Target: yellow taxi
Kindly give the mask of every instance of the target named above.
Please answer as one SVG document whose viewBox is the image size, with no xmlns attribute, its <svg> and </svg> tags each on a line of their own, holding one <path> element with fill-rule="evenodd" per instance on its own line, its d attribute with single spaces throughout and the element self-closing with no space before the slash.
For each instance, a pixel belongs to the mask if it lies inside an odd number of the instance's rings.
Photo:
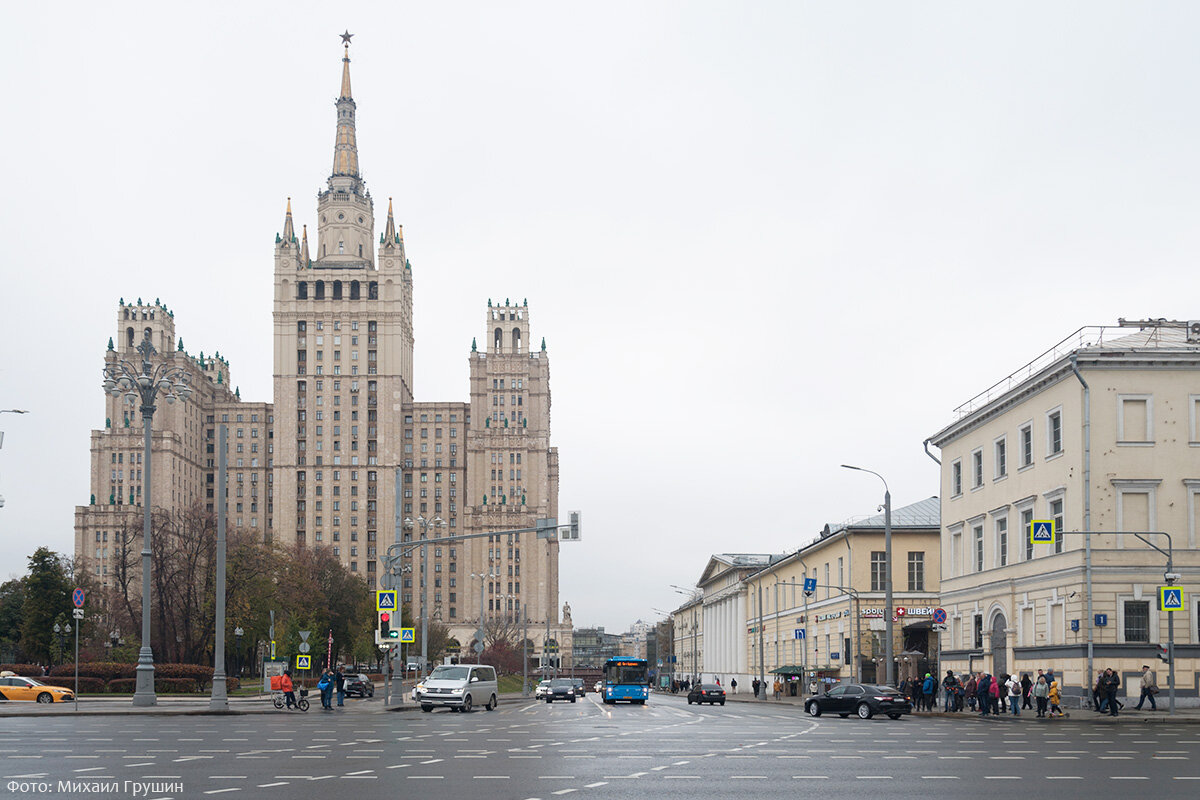
<svg viewBox="0 0 1200 800">
<path fill-rule="evenodd" d="M 61 687 L 46 685 L 35 679 L 19 676 L 10 671 L 0 672 L 0 701 L 35 701 L 40 703 L 67 702 L 74 700 L 74 694 L 72 690 Z"/>
</svg>

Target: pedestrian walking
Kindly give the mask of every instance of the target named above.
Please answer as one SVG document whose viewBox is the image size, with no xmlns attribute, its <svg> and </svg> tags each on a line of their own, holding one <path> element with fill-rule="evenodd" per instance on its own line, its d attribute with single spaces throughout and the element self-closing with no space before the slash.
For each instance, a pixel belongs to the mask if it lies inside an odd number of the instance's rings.
<svg viewBox="0 0 1200 800">
<path fill-rule="evenodd" d="M 1111 668 L 1107 668 L 1101 680 L 1101 687 L 1104 694 L 1105 701 L 1107 702 L 1110 716 L 1118 716 L 1118 706 L 1117 693 L 1121 684 L 1119 676 Z"/>
<path fill-rule="evenodd" d="M 339 666 L 335 678 L 335 682 L 338 708 L 345 706 L 343 702 L 345 695 L 345 670 L 344 666 Z"/>
<path fill-rule="evenodd" d="M 1102 712 L 1105 707 L 1102 685 L 1104 674 L 1103 670 L 1097 672 L 1094 684 L 1092 688 L 1092 694 L 1094 709 L 1097 712 Z"/>
<path fill-rule="evenodd" d="M 1152 711 L 1157 711 L 1155 696 L 1159 691 L 1154 672 L 1150 670 L 1149 665 L 1143 665 L 1143 671 L 1140 686 L 1140 694 L 1139 701 L 1135 708 L 1141 710 L 1146 699 L 1149 699 Z"/>
<path fill-rule="evenodd" d="M 1050 717 L 1063 716 L 1063 713 L 1060 707 L 1060 695 L 1058 683 L 1052 680 L 1049 684 L 1048 699 L 1050 706 Z"/>
<path fill-rule="evenodd" d="M 1020 716 L 1020 704 L 1022 697 L 1023 688 L 1021 683 L 1015 675 L 1010 675 L 1006 686 L 1012 715 L 1016 716 Z"/>
<path fill-rule="evenodd" d="M 1045 680 L 1044 675 L 1039 675 L 1037 681 L 1033 686 L 1031 691 L 1036 703 L 1036 716 L 1039 718 L 1045 718 L 1048 704 L 1049 691 L 1049 687 Z"/>
<path fill-rule="evenodd" d="M 1028 673 L 1022 673 L 1021 684 L 1022 709 L 1031 709 L 1031 702 L 1032 696 L 1031 691 L 1033 683 Z"/>
<path fill-rule="evenodd" d="M 757 678 L 755 678 L 752 683 L 753 694 L 756 698 L 759 696 L 759 692 L 761 685 L 761 681 Z"/>
<path fill-rule="evenodd" d="M 976 700 L 978 688 L 978 679 L 975 673 L 968 673 L 968 679 L 963 688 L 969 711 L 973 713 L 976 709 Z"/>
<path fill-rule="evenodd" d="M 773 683 L 773 691 L 775 700 L 780 700 L 782 695 L 782 685 L 779 678 L 776 678 Z"/>
<path fill-rule="evenodd" d="M 731 678 L 730 686 L 733 694 L 737 694 L 737 688 L 738 684 L 736 678 Z"/>
<path fill-rule="evenodd" d="M 926 710 L 932 710 L 932 700 L 935 690 L 936 682 L 931 673 L 927 672 L 921 686 L 923 698 L 923 705 Z"/>
</svg>

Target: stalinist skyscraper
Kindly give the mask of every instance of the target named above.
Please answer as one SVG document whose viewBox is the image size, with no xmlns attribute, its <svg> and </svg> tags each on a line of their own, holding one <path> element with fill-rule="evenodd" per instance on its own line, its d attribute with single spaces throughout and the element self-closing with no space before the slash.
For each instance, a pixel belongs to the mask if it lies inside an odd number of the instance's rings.
<svg viewBox="0 0 1200 800">
<path fill-rule="evenodd" d="M 480 624 L 506 620 L 510 632 L 527 622 L 537 652 L 546 638 L 558 640 L 564 657 L 570 649 L 570 620 L 559 616 L 558 543 L 526 534 L 461 537 L 534 527 L 535 520 L 558 516 L 559 454 L 550 444 L 549 358 L 544 339 L 535 347 L 528 302 L 475 298 L 484 317 L 477 336 L 463 336 L 469 399 L 414 402 L 413 270 L 389 199 L 386 223 L 376 242 L 374 204 L 360 166 L 347 32 L 344 43 L 331 174 L 318 196 L 313 240 L 294 220 L 290 198 L 274 247 L 273 403 L 245 402 L 231 385 L 229 363 L 220 356 L 189 355 L 166 304 L 121 301 L 104 364 L 132 358 L 135 345 L 148 334 L 164 358 L 191 371 L 195 392 L 189 400 L 153 417 L 154 508 L 214 512 L 217 425 L 230 424 L 230 489 L 227 509 L 230 525 L 259 533 L 282 547 L 328 547 L 373 589 L 381 586 L 387 549 L 399 537 L 420 538 L 421 520 L 438 523 L 428 534 L 459 540 L 428 546 L 428 572 L 423 595 L 419 561 L 397 579 L 402 601 L 418 620 L 424 596 L 432 620 L 447 625 L 466 651 Z M 76 511 L 76 554 L 103 584 L 132 575 L 133 517 L 144 502 L 139 423 L 122 399 L 106 398 L 105 427 L 92 432 L 91 502 Z"/>
<path fill-rule="evenodd" d="M 533 348 L 528 303 L 487 301 L 482 348 L 474 341 L 468 355 L 470 401 L 414 401 L 413 271 L 390 199 L 384 231 L 375 243 L 373 200 L 363 179 L 355 135 L 356 104 L 351 90 L 349 38 L 345 35 L 332 171 L 318 198 L 315 239 L 310 245 L 306 225 L 297 233 L 289 200 L 282 233 L 276 237 L 274 286 L 275 540 L 330 548 L 375 589 L 386 566 L 381 561 L 404 519 L 444 522 L 428 534 L 449 537 L 531 527 L 538 518 L 558 516 L 558 453 L 549 443 L 550 398 L 547 348 Z M 569 647 L 569 632 L 558 629 L 558 543 L 524 535 L 470 539 L 430 546 L 425 592 L 431 618 L 448 626 L 466 649 L 480 621 L 530 619 L 531 637 L 540 644 L 548 621 L 552 637 Z M 398 579 L 402 602 L 419 618 L 422 596 L 419 562 Z M 420 523 L 399 532 L 405 538 L 420 536 Z"/>
</svg>

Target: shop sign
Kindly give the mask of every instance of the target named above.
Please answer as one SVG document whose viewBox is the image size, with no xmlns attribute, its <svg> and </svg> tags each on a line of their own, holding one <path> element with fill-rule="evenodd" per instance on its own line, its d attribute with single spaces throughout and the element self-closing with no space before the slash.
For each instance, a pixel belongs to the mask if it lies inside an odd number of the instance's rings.
<svg viewBox="0 0 1200 800">
<path fill-rule="evenodd" d="M 848 613 L 844 611 L 838 611 L 824 614 L 818 614 L 815 619 L 819 622 L 839 618 Z"/>
<path fill-rule="evenodd" d="M 897 607 L 893 610 L 896 616 L 932 616 L 935 607 Z M 861 617 L 866 618 L 883 618 L 883 608 L 864 608 L 861 612 Z"/>
</svg>

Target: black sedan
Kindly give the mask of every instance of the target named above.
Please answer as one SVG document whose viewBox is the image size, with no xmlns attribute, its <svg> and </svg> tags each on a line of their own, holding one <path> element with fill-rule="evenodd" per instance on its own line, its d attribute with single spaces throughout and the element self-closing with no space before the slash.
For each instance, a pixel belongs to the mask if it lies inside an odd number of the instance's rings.
<svg viewBox="0 0 1200 800">
<path fill-rule="evenodd" d="M 579 697 L 584 697 L 586 690 L 584 680 L 581 678 L 575 678 L 573 681 L 575 694 Z"/>
<path fill-rule="evenodd" d="M 814 697 L 805 702 L 805 709 L 810 716 L 819 717 L 823 713 L 835 713 L 844 719 L 854 713 L 862 719 L 869 719 L 876 714 L 885 714 L 893 720 L 900 718 L 902 714 L 911 713 L 913 704 L 896 689 L 886 686 L 863 684 L 840 684 L 833 687 L 825 694 Z"/>
<path fill-rule="evenodd" d="M 719 704 L 723 706 L 726 701 L 726 696 L 722 687 L 714 684 L 697 684 L 691 688 L 687 696 L 687 700 L 688 704 L 696 703 L 698 704 L 706 702 L 713 704 Z"/>
<path fill-rule="evenodd" d="M 374 693 L 374 687 L 373 683 L 366 674 L 346 674 L 344 684 L 344 692 L 346 696 L 373 697 Z"/>
<path fill-rule="evenodd" d="M 569 678 L 557 678 L 551 680 L 549 689 L 545 696 L 545 701 L 550 704 L 556 700 L 568 700 L 573 703 L 577 701 L 577 697 L 575 693 L 574 681 Z"/>
</svg>

